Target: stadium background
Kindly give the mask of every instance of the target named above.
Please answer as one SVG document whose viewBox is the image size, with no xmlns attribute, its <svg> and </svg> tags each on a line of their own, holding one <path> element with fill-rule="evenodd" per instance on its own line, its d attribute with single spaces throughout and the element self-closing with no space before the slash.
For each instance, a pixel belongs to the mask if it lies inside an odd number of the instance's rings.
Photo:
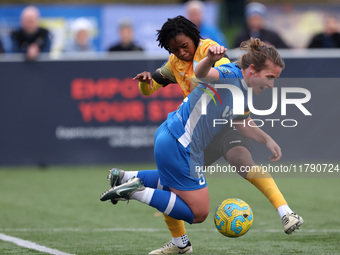
<svg viewBox="0 0 340 255">
<path fill-rule="evenodd" d="M 0 57 L 1 77 L 1 91 L 2 117 L 1 134 L 6 134 L 1 137 L 1 165 L 99 164 L 133 162 L 153 162 L 153 135 L 158 125 L 165 120 L 167 113 L 175 109 L 181 101 L 181 94 L 176 85 L 172 85 L 150 97 L 140 96 L 137 82 L 130 79 L 143 70 L 154 70 L 167 60 L 168 53 L 157 46 L 155 31 L 170 17 L 185 15 L 184 3 L 142 4 L 112 3 L 108 4 L 45 4 L 38 5 L 42 16 L 42 25 L 51 30 L 53 35 L 52 52 L 33 63 L 28 63 L 22 60 L 22 56 L 10 53 Z M 313 33 L 321 29 L 323 12 L 330 11 L 340 14 L 340 6 L 333 3 L 327 5 L 299 3 L 293 5 L 274 2 L 268 5 L 267 21 L 271 28 L 278 31 L 292 47 L 292 50 L 280 50 L 286 62 L 286 68 L 282 74 L 282 86 L 301 86 L 312 90 L 312 98 L 305 107 L 312 109 L 312 116 L 307 117 L 299 115 L 297 108 L 289 107 L 287 116 L 280 116 L 279 108 L 271 118 L 286 119 L 297 117 L 299 124 L 297 128 L 263 128 L 279 141 L 283 149 L 285 161 L 318 161 L 337 160 L 339 155 L 337 149 L 339 140 L 330 138 L 339 124 L 337 119 L 331 118 L 339 89 L 335 78 L 339 77 L 337 69 L 340 59 L 339 50 L 307 50 L 303 49 Z M 78 17 L 85 17 L 91 21 L 93 42 L 98 52 L 94 54 L 70 55 L 61 52 L 72 36 L 70 29 L 72 22 Z M 118 40 L 118 24 L 123 19 L 129 19 L 133 24 L 136 42 L 146 50 L 142 53 L 109 54 L 105 52 L 107 48 Z M 0 7 L 0 34 L 6 50 L 10 52 L 9 34 L 11 30 L 18 26 L 20 13 L 24 5 L 7 5 Z M 215 25 L 229 22 L 221 22 L 229 16 L 221 14 L 221 10 L 226 10 L 226 2 L 213 2 L 207 1 L 205 12 L 205 20 Z M 271 96 L 267 94 L 255 100 L 260 109 L 265 109 L 271 103 Z M 254 143 L 254 158 L 261 161 L 267 153 L 265 148 Z M 239 52 L 231 48 L 228 53 L 234 60 L 239 56 Z M 327 90 L 333 92 L 329 94 L 322 93 Z M 292 149 L 291 141 L 295 141 L 295 145 Z M 163 105 L 161 109 L 156 105 Z"/>
<path fill-rule="evenodd" d="M 168 240 L 169 236 L 162 218 L 154 209 L 132 202 L 115 206 L 100 203 L 99 194 L 109 187 L 106 178 L 107 170 L 114 166 L 127 170 L 155 169 L 153 154 L 153 133 L 169 111 L 176 108 L 181 99 L 181 94 L 176 85 L 169 86 L 151 97 L 140 96 L 137 83 L 130 80 L 136 73 L 157 68 L 167 59 L 167 52 L 156 47 L 155 32 L 167 18 L 184 13 L 181 1 L 149 1 L 95 1 L 72 1 L 72 5 L 65 2 L 35 1 L 42 13 L 42 23 L 51 29 L 55 38 L 52 54 L 42 56 L 38 61 L 28 63 L 19 55 L 12 54 L 0 56 L 0 233 L 30 241 L 65 252 L 77 254 L 145 254 Z M 212 212 L 203 224 L 187 226 L 189 237 L 197 254 L 339 254 L 340 224 L 338 215 L 340 200 L 339 172 L 319 174 L 307 171 L 301 175 L 283 175 L 275 180 L 292 207 L 305 218 L 306 223 L 300 231 L 292 236 L 284 236 L 280 220 L 263 195 L 236 174 L 208 176 Z M 288 108 L 289 116 L 279 116 L 279 110 L 272 118 L 296 118 L 299 122 L 298 128 L 264 128 L 283 148 L 282 164 L 324 163 L 339 165 L 339 159 L 338 110 L 340 50 L 307 50 L 302 48 L 313 33 L 320 30 L 322 12 L 329 10 L 339 12 L 338 1 L 300 1 L 289 2 L 285 1 L 260 1 L 268 6 L 270 11 L 268 15 L 269 25 L 278 30 L 295 49 L 280 51 L 287 65 L 277 86 L 305 87 L 311 91 L 312 97 L 306 107 L 314 115 L 305 117 L 294 107 Z M 240 197 L 250 204 L 254 212 L 254 226 L 244 237 L 231 240 L 219 235 L 213 225 L 213 212 L 219 202 L 228 197 Z M 86 56 L 61 54 L 62 48 L 70 38 L 69 25 L 76 17 L 87 16 L 95 27 L 91 34 L 99 54 Z M 146 53 L 106 54 L 105 48 L 116 40 L 118 19 L 126 15 L 134 18 L 137 42 L 147 49 Z M 222 27 L 231 43 L 243 20 L 241 13 L 234 20 L 227 15 L 229 2 L 208 2 L 206 20 Z M 0 35 L 7 48 L 10 29 L 18 25 L 20 11 L 29 1 L 0 1 Z M 38 251 L 24 248 L 3 240 L 1 235 L 0 254 L 42 254 Z M 268 163 L 268 153 L 264 146 L 253 143 L 254 158 L 258 162 Z M 271 104 L 271 96 L 267 93 L 258 98 L 258 107 L 265 109 Z M 234 60 L 241 53 L 232 49 L 228 52 Z"/>
</svg>

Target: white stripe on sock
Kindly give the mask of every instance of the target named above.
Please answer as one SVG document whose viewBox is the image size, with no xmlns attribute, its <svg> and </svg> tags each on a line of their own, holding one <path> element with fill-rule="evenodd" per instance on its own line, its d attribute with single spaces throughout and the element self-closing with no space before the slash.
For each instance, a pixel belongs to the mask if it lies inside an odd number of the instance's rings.
<svg viewBox="0 0 340 255">
<path fill-rule="evenodd" d="M 154 191 L 154 189 L 146 187 L 144 190 L 135 192 L 131 196 L 131 198 L 141 202 L 149 205 L 153 195 Z"/>
<path fill-rule="evenodd" d="M 147 188 L 146 186 L 144 196 L 142 197 L 141 202 L 146 204 L 149 205 L 151 201 L 152 197 L 154 193 L 154 189 L 150 188 Z"/>
<path fill-rule="evenodd" d="M 174 206 L 176 200 L 176 196 L 172 191 L 171 194 L 169 202 L 167 207 L 165 211 L 163 212 L 168 215 L 171 213 L 171 212 Z"/>
<path fill-rule="evenodd" d="M 125 183 L 127 180 L 133 178 L 131 177 L 136 177 L 138 173 L 138 171 L 124 171 L 124 175 L 121 181 L 121 183 Z"/>
</svg>

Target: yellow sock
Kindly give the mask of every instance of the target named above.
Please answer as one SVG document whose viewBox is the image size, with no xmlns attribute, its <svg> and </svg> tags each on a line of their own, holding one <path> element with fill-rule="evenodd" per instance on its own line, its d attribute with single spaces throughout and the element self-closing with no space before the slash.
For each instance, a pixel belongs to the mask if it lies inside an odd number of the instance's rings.
<svg viewBox="0 0 340 255">
<path fill-rule="evenodd" d="M 276 209 L 282 205 L 287 204 L 287 203 L 283 196 L 272 177 L 268 172 L 264 172 L 263 169 L 258 166 L 254 166 L 254 168 L 253 166 L 248 174 L 247 173 L 246 179 L 250 182 L 266 196 L 274 207 Z"/>
<path fill-rule="evenodd" d="M 165 214 L 163 214 L 164 216 L 164 221 L 166 222 L 167 226 L 171 233 L 171 236 L 174 237 L 180 237 L 186 234 L 186 231 L 184 225 L 184 221 L 182 220 L 178 220 L 171 217 Z"/>
</svg>

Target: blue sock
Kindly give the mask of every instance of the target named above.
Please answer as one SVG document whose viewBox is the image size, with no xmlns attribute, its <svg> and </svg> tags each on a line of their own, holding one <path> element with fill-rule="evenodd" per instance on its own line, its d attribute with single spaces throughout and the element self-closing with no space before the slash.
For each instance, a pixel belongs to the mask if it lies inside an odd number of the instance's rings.
<svg viewBox="0 0 340 255">
<path fill-rule="evenodd" d="M 191 210 L 185 202 L 178 196 L 172 192 L 168 191 L 160 190 L 155 189 L 154 191 L 150 202 L 149 205 L 153 207 L 175 219 L 182 220 L 183 220 L 191 224 L 193 223 L 194 216 Z"/>
<path fill-rule="evenodd" d="M 143 171 L 138 171 L 137 177 L 141 179 L 145 187 L 148 187 L 156 189 L 171 191 L 170 190 L 168 186 L 162 186 L 159 181 L 159 174 L 158 170 L 141 170 Z"/>
</svg>

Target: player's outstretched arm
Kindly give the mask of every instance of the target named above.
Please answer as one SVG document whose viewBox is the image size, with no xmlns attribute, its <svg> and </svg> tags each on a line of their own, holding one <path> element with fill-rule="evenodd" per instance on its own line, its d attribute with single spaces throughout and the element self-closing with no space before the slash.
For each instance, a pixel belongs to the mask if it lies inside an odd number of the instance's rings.
<svg viewBox="0 0 340 255">
<path fill-rule="evenodd" d="M 256 125 L 251 119 L 249 116 L 245 121 L 244 123 L 239 124 L 235 125 L 235 126 L 240 133 L 246 137 L 253 140 L 263 144 L 265 144 L 268 149 L 272 154 L 272 155 L 273 156 L 269 157 L 272 162 L 275 162 L 279 160 L 282 156 L 281 148 L 279 146 L 270 136 L 258 127 Z M 252 125 L 250 127 L 248 123 Z"/>
<path fill-rule="evenodd" d="M 227 49 L 222 46 L 216 45 L 214 45 L 208 49 L 207 56 L 201 60 L 198 64 L 195 69 L 195 74 L 197 78 L 209 78 L 214 79 L 214 80 L 219 78 L 219 73 L 216 69 L 212 68 L 215 62 L 220 60 L 224 55 Z"/>
</svg>

